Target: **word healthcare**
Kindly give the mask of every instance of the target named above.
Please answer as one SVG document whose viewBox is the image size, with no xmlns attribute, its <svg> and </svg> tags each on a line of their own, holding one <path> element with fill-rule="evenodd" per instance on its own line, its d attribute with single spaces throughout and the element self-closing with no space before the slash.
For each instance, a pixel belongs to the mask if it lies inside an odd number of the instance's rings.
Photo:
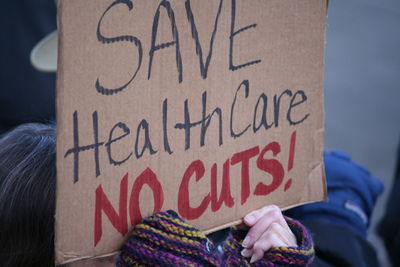
<svg viewBox="0 0 400 267">
<path fill-rule="evenodd" d="M 213 144 L 209 144 L 208 147 L 213 146 L 216 142 L 220 147 L 224 142 L 223 137 L 224 135 L 223 130 L 229 130 L 228 135 L 232 138 L 238 138 L 250 131 L 256 133 L 261 130 L 267 130 L 273 127 L 278 127 L 281 119 L 281 110 L 284 114 L 286 120 L 291 126 L 303 123 L 308 118 L 310 114 L 295 114 L 294 109 L 307 101 L 306 93 L 302 90 L 293 91 L 288 89 L 271 97 L 262 92 L 255 103 L 244 103 L 246 107 L 252 109 L 253 116 L 248 118 L 240 117 L 240 114 L 235 116 L 235 106 L 240 101 L 245 102 L 250 93 L 250 84 L 248 80 L 244 80 L 238 87 L 232 99 L 232 103 L 229 111 L 229 128 L 224 126 L 223 115 L 223 110 L 219 107 L 215 107 L 212 112 L 207 112 L 207 91 L 204 91 L 201 97 L 201 114 L 191 114 L 189 101 L 186 99 L 183 104 L 183 121 L 174 124 L 174 131 L 184 131 L 184 145 L 184 150 L 190 149 L 192 141 L 190 133 L 194 130 L 200 131 L 200 140 L 198 140 L 200 147 L 205 146 L 206 135 L 213 118 L 218 124 L 218 140 Z M 79 122 L 79 115 L 76 110 L 73 114 L 73 147 L 67 150 L 64 157 L 72 155 L 74 159 L 73 182 L 75 183 L 79 181 L 79 177 L 80 153 L 86 153 L 93 152 L 95 161 L 94 168 L 94 173 L 97 177 L 101 175 L 101 166 L 99 158 L 100 149 L 104 147 L 110 166 L 119 166 L 125 164 L 129 159 L 134 158 L 138 159 L 142 157 L 146 151 L 151 155 L 155 155 L 162 149 L 168 154 L 172 154 L 174 147 L 180 144 L 170 144 L 169 137 L 171 130 L 168 123 L 168 98 L 162 102 L 162 127 L 156 127 L 162 129 L 163 141 L 162 148 L 156 146 L 151 139 L 150 134 L 152 126 L 148 120 L 142 119 L 136 127 L 136 133 L 133 137 L 131 134 L 131 126 L 123 122 L 117 122 L 110 130 L 107 138 L 100 139 L 99 134 L 99 117 L 97 111 L 92 112 L 92 121 L 93 143 L 82 145 L 79 140 L 80 127 Z M 114 158 L 112 151 L 113 145 L 125 138 L 134 138 L 134 147 L 127 148 L 125 158 L 119 159 Z M 285 106 L 288 108 L 282 111 L 280 106 Z M 287 101 L 286 105 L 281 105 L 281 101 Z M 237 124 L 236 121 L 241 121 L 240 128 Z M 267 108 L 269 103 L 273 108 Z"/>
</svg>

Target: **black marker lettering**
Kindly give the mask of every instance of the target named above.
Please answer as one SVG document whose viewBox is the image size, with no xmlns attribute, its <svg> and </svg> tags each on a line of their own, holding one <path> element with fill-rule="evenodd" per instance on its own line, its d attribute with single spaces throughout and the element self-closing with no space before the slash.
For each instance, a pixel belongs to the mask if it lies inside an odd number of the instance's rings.
<svg viewBox="0 0 400 267">
<path fill-rule="evenodd" d="M 112 128 L 109 134 L 109 138 L 107 143 L 105 145 L 107 149 L 108 156 L 110 164 L 115 165 L 120 165 L 127 161 L 131 156 L 132 154 L 132 152 L 124 159 L 120 161 L 117 161 L 113 159 L 111 151 L 111 145 L 117 141 L 125 137 L 130 134 L 130 129 L 124 123 L 120 122 L 119 122 Z M 115 138 L 113 138 L 114 131 L 119 128 L 120 129 L 125 133 Z"/>
<path fill-rule="evenodd" d="M 272 127 L 274 125 L 272 124 L 269 125 L 267 121 L 267 109 L 268 97 L 263 92 L 259 97 L 256 105 L 254 110 L 253 127 L 253 132 L 256 133 L 263 125 L 265 129 L 268 129 Z M 256 123 L 259 105 L 261 100 L 262 102 L 261 120 L 258 125 L 257 127 Z"/>
<path fill-rule="evenodd" d="M 137 158 L 138 158 L 142 157 L 147 147 L 148 150 L 151 155 L 157 153 L 157 151 L 153 149 L 150 138 L 149 131 L 149 125 L 147 121 L 143 119 L 138 126 L 137 131 L 135 146 L 135 154 Z M 144 143 L 141 151 L 139 153 L 139 141 L 140 133 L 143 128 L 144 132 Z"/>
<path fill-rule="evenodd" d="M 233 64 L 233 55 L 234 37 L 239 34 L 243 32 L 252 28 L 256 28 L 257 24 L 252 24 L 235 31 L 236 10 L 236 0 L 232 0 L 231 15 L 231 24 L 230 39 L 229 60 L 229 69 L 233 71 L 235 71 L 241 68 L 248 67 L 248 66 L 260 63 L 261 61 L 260 59 L 245 63 L 237 66 Z"/>
<path fill-rule="evenodd" d="M 243 130 L 239 133 L 235 133 L 234 129 L 233 128 L 233 118 L 234 108 L 236 103 L 237 97 L 238 91 L 239 93 L 240 87 L 241 89 L 243 84 L 244 88 L 245 96 L 246 99 L 249 95 L 249 89 L 250 89 L 248 80 L 243 80 L 242 82 L 237 89 L 235 95 L 231 108 L 230 123 L 230 132 L 232 137 L 237 138 L 244 134 L 248 129 L 250 126 L 250 124 L 246 126 L 244 130 Z"/>
<path fill-rule="evenodd" d="M 151 79 L 151 74 L 153 58 L 155 51 L 159 50 L 175 45 L 176 51 L 176 62 L 178 73 L 178 80 L 181 84 L 183 77 L 183 71 L 182 62 L 179 43 L 179 38 L 178 31 L 176 25 L 175 19 L 174 12 L 168 0 L 163 0 L 159 5 L 157 9 L 156 13 L 154 17 L 152 29 L 152 35 L 151 48 L 149 54 L 149 58 L 148 79 Z M 159 24 L 160 10 L 161 7 L 163 7 L 166 9 L 171 25 L 171 29 L 172 33 L 173 41 L 166 43 L 156 45 L 156 38 Z"/>
<path fill-rule="evenodd" d="M 212 118 L 215 113 L 218 115 L 219 121 L 219 143 L 220 147 L 223 143 L 222 130 L 222 112 L 220 108 L 219 107 L 215 108 L 211 115 L 206 115 L 207 92 L 202 93 L 202 112 L 201 127 L 200 146 L 204 146 L 205 142 L 205 135 L 210 124 Z"/>
<path fill-rule="evenodd" d="M 99 142 L 98 137 L 98 121 L 97 110 L 92 115 L 93 121 L 93 125 L 94 143 L 86 146 L 79 146 L 79 136 L 78 119 L 78 115 L 76 110 L 73 114 L 73 135 L 74 147 L 70 149 L 65 153 L 64 158 L 66 158 L 69 154 L 73 153 L 74 157 L 74 175 L 73 179 L 74 183 L 79 182 L 79 153 L 87 150 L 94 149 L 95 169 L 96 176 L 97 178 L 100 174 L 99 151 L 99 147 L 105 143 L 103 142 Z"/>
<path fill-rule="evenodd" d="M 302 119 L 297 121 L 293 121 L 291 116 L 292 108 L 293 108 L 307 101 L 307 97 L 304 91 L 300 90 L 293 95 L 293 96 L 290 102 L 290 106 L 287 113 L 287 120 L 289 121 L 290 125 L 296 125 L 303 122 L 304 121 L 308 118 L 310 114 L 306 114 Z M 297 95 L 299 95 L 301 96 L 301 100 L 298 101 L 294 103 L 294 102 L 296 99 Z"/>
<path fill-rule="evenodd" d="M 289 90 L 285 90 L 285 91 L 281 93 L 279 97 L 276 96 L 278 95 L 274 95 L 274 126 L 277 127 L 279 126 L 279 121 L 280 105 L 281 97 L 286 94 L 291 97 L 292 96 L 292 92 Z"/>
<path fill-rule="evenodd" d="M 104 44 L 108 44 L 110 43 L 117 42 L 126 41 L 134 43 L 138 50 L 138 61 L 136 69 L 134 74 L 130 80 L 125 84 L 118 88 L 113 89 L 105 88 L 100 82 L 98 77 L 95 84 L 97 92 L 104 95 L 110 95 L 118 93 L 125 89 L 135 78 L 141 66 L 143 52 L 141 42 L 137 37 L 129 35 L 124 35 L 116 37 L 106 37 L 101 33 L 100 26 L 103 19 L 106 13 L 113 7 L 118 4 L 123 4 L 127 5 L 130 11 L 133 9 L 133 4 L 131 0 L 116 0 L 108 7 L 101 17 L 98 23 L 97 28 L 97 37 L 100 42 Z"/>
<path fill-rule="evenodd" d="M 185 131 L 185 150 L 188 150 L 190 147 L 190 134 L 191 128 L 196 126 L 200 124 L 202 122 L 200 121 L 193 123 L 190 122 L 190 117 L 188 103 L 188 99 L 186 99 L 184 103 L 184 123 L 177 123 L 175 126 L 176 129 L 184 129 Z"/>
<path fill-rule="evenodd" d="M 204 64 L 202 48 L 199 38 L 197 28 L 195 22 L 194 16 L 191 7 L 190 0 L 186 0 L 185 6 L 188 20 L 191 26 L 191 30 L 192 36 L 196 44 L 196 53 L 199 59 L 200 69 L 200 73 L 203 79 L 207 78 L 208 69 L 212 55 L 214 39 L 215 39 L 216 31 L 217 33 L 218 22 L 222 8 L 223 0 L 220 0 L 220 1 L 217 13 L 214 24 L 214 27 L 210 41 L 209 50 L 209 52 L 207 56 L 205 64 Z"/>
<path fill-rule="evenodd" d="M 173 152 L 170 147 L 168 137 L 168 127 L 167 129 L 168 121 L 168 101 L 166 98 L 163 102 L 163 136 L 164 150 L 170 154 L 174 153 Z"/>
</svg>

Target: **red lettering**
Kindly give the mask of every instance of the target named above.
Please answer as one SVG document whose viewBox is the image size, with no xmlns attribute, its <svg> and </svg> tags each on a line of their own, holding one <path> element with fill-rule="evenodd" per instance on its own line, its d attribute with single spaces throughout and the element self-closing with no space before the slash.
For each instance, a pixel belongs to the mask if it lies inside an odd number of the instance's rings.
<svg viewBox="0 0 400 267">
<path fill-rule="evenodd" d="M 218 200 L 217 185 L 217 164 L 214 164 L 211 169 L 211 210 L 214 212 L 218 211 L 223 203 L 228 207 L 233 207 L 234 203 L 234 200 L 231 194 L 230 187 L 230 163 L 229 158 L 223 165 L 223 173 L 221 191 L 219 199 Z"/>
<path fill-rule="evenodd" d="M 250 195 L 250 191 L 249 170 L 249 163 L 250 159 L 258 155 L 259 151 L 259 146 L 237 153 L 233 155 L 231 160 L 231 164 L 234 165 L 240 162 L 242 163 L 241 168 L 241 188 L 242 186 L 241 195 L 241 204 L 243 205 L 247 200 Z"/>
<path fill-rule="evenodd" d="M 272 175 L 273 178 L 271 184 L 267 185 L 260 182 L 257 185 L 254 192 L 254 195 L 265 196 L 277 189 L 281 184 L 283 180 L 284 176 L 284 169 L 282 165 L 278 160 L 274 159 L 265 159 L 264 156 L 267 152 L 272 151 L 274 157 L 281 152 L 279 143 L 275 142 L 272 142 L 267 145 L 264 148 L 261 152 L 257 160 L 257 167 L 262 170 Z"/>
<path fill-rule="evenodd" d="M 245 204 L 251 193 L 249 168 L 251 159 L 257 156 L 256 165 L 259 169 L 272 176 L 272 182 L 268 184 L 260 182 L 256 185 L 253 194 L 257 196 L 265 196 L 276 190 L 283 182 L 285 171 L 280 161 L 275 158 L 281 151 L 279 142 L 271 142 L 264 147 L 261 152 L 258 146 L 236 153 L 229 159 L 225 161 L 222 167 L 222 177 L 220 190 L 218 190 L 218 164 L 214 163 L 211 168 L 210 179 L 210 192 L 206 194 L 197 207 L 190 206 L 191 193 L 188 188 L 193 177 L 197 183 L 204 177 L 205 171 L 205 166 L 201 160 L 195 160 L 188 167 L 183 175 L 178 194 L 178 211 L 181 216 L 188 220 L 198 219 L 206 211 L 211 203 L 211 212 L 217 212 L 224 203 L 227 208 L 232 208 L 236 200 L 232 197 L 230 167 L 239 163 L 241 164 L 241 205 Z M 128 192 L 128 173 L 122 179 L 120 183 L 120 193 L 118 206 L 119 208 L 118 213 L 105 194 L 101 185 L 98 186 L 95 192 L 94 247 L 98 244 L 102 237 L 102 215 L 105 214 L 114 228 L 123 236 L 128 232 L 127 204 Z M 156 174 L 148 167 L 135 180 L 132 188 L 129 203 L 129 214 L 131 223 L 133 226 L 140 222 L 143 217 L 140 208 L 140 194 L 145 184 L 152 190 L 154 203 L 153 214 L 162 209 L 164 201 L 164 194 L 162 186 L 158 179 Z M 296 132 L 292 132 L 288 165 L 288 171 L 293 168 L 296 137 Z M 288 180 L 284 188 L 285 192 L 290 187 L 291 183 L 291 179 Z M 272 157 L 265 156 L 268 152 L 272 152 Z M 196 198 L 199 194 L 195 192 Z"/>
<path fill-rule="evenodd" d="M 103 190 L 101 185 L 99 185 L 95 192 L 96 196 L 95 206 L 94 233 L 94 246 L 96 246 L 100 240 L 102 236 L 102 210 L 104 212 L 116 230 L 123 236 L 128 232 L 127 215 L 127 197 L 128 177 L 127 173 L 123 178 L 120 183 L 119 213 L 116 212 Z"/>
<path fill-rule="evenodd" d="M 132 188 L 130 199 L 130 209 L 129 209 L 132 227 L 138 223 L 142 220 L 142 215 L 140 209 L 140 202 L 139 204 L 140 193 L 144 185 L 147 184 L 153 192 L 153 196 L 154 206 L 153 213 L 159 212 L 162 208 L 164 200 L 164 195 L 162 187 L 160 183 L 157 178 L 156 174 L 149 168 L 145 169 L 136 179 Z"/>
<path fill-rule="evenodd" d="M 293 168 L 294 164 L 295 149 L 296 141 L 296 131 L 294 131 L 291 136 L 290 143 L 289 157 L 288 164 L 288 171 L 289 171 Z"/>
<path fill-rule="evenodd" d="M 178 210 L 181 216 L 189 220 L 197 219 L 204 213 L 208 206 L 210 202 L 211 198 L 210 193 L 206 196 L 204 198 L 199 206 L 195 208 L 190 207 L 189 184 L 190 179 L 195 173 L 196 177 L 195 178 L 197 182 L 204 176 L 205 170 L 203 162 L 198 160 L 192 162 L 186 170 L 183 176 L 178 195 Z"/>
</svg>

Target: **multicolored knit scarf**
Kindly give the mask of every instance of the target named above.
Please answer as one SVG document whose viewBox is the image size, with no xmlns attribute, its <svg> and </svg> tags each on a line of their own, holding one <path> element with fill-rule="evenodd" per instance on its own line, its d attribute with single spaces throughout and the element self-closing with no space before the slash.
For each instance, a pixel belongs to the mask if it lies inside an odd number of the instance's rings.
<svg viewBox="0 0 400 267">
<path fill-rule="evenodd" d="M 310 264 L 314 255 L 312 240 L 307 230 L 298 222 L 292 219 L 286 218 L 289 226 L 298 240 L 299 246 L 295 248 L 289 247 L 285 247 L 273 248 L 266 252 L 263 259 L 252 264 L 249 263 L 249 259 L 243 257 L 240 253 L 243 248 L 241 244 L 245 236 L 247 231 L 233 228 L 228 238 L 223 245 L 223 254 L 221 255 L 211 241 L 202 232 L 185 222 L 174 211 L 167 211 L 158 213 L 145 219 L 132 230 L 131 237 L 124 243 L 117 261 L 117 266 L 130 266 L 134 267 L 145 266 L 175 266 L 179 267 L 184 266 L 216 266 L 221 267 L 232 266 L 306 266 Z"/>
</svg>

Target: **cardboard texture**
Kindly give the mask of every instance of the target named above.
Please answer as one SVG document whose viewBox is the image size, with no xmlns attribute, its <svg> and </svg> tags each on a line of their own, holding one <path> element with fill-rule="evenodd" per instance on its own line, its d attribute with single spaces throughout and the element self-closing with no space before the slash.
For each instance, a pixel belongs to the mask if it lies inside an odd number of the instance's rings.
<svg viewBox="0 0 400 267">
<path fill-rule="evenodd" d="M 131 0 L 61 0 L 59 7 L 59 42 L 57 108 L 58 135 L 57 150 L 56 262 L 63 263 L 109 254 L 117 251 L 133 224 L 155 211 L 173 209 L 192 224 L 208 232 L 237 223 L 247 213 L 268 204 L 275 204 L 283 208 L 326 198 L 322 153 L 323 147 L 323 57 L 327 2 L 319 0 L 174 0 L 167 1 Z"/>
</svg>

